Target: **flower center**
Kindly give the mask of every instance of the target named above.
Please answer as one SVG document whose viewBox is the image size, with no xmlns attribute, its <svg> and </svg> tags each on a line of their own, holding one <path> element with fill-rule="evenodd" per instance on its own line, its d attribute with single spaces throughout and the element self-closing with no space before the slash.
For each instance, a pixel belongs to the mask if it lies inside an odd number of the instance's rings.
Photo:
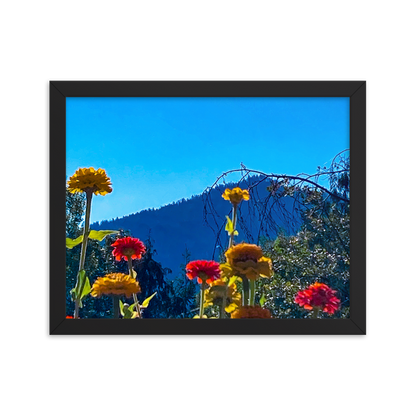
<svg viewBox="0 0 416 416">
<path fill-rule="evenodd" d="M 235 258 L 235 262 L 243 262 L 251 260 L 252 261 L 256 263 L 258 262 L 257 256 L 251 255 L 248 253 L 243 253 L 245 254 L 241 254 L 239 257 Z"/>
<path fill-rule="evenodd" d="M 209 277 L 205 272 L 201 271 L 199 271 L 198 276 L 201 280 L 206 281 Z"/>
<path fill-rule="evenodd" d="M 128 257 L 133 256 L 131 255 L 135 254 L 135 250 L 133 248 L 127 247 L 122 250 L 123 255 L 127 256 Z"/>
</svg>

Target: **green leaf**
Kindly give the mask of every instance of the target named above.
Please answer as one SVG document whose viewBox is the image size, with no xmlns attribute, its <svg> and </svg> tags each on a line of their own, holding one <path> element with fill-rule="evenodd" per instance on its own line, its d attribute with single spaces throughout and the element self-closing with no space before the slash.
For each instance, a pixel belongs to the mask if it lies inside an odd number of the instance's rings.
<svg viewBox="0 0 416 416">
<path fill-rule="evenodd" d="M 156 292 L 149 297 L 144 300 L 141 306 L 143 308 L 147 308 L 151 299 L 158 293 Z"/>
<path fill-rule="evenodd" d="M 89 279 L 86 275 L 85 270 L 81 270 L 78 274 L 75 288 L 70 291 L 72 299 L 75 301 L 75 300 L 79 300 L 80 304 L 80 307 L 82 307 L 82 303 L 81 300 L 85 298 L 90 292 L 91 291 L 91 287 Z"/>
<path fill-rule="evenodd" d="M 92 239 L 96 240 L 101 241 L 108 235 L 114 234 L 118 234 L 119 232 L 120 231 L 108 230 L 102 230 L 98 231 L 94 230 L 91 230 L 89 234 L 89 238 Z"/>
<path fill-rule="evenodd" d="M 135 307 L 140 304 L 137 302 L 133 304 L 128 307 L 128 310 L 132 312 L 133 312 Z"/>
<path fill-rule="evenodd" d="M 131 305 L 129 305 L 126 303 L 124 303 L 120 300 L 119 302 L 121 315 L 123 316 L 123 319 L 135 319 L 137 316 L 138 315 L 136 311 L 133 310 L 138 303 L 135 303 Z"/>
<path fill-rule="evenodd" d="M 133 269 L 132 268 L 133 278 L 137 279 L 136 278 L 137 276 L 137 272 Z"/>
<path fill-rule="evenodd" d="M 261 307 L 263 307 L 263 306 L 266 301 L 266 299 L 264 293 L 263 293 L 259 301 Z"/>
<path fill-rule="evenodd" d="M 91 291 L 91 287 L 89 279 L 86 275 L 85 277 L 85 282 L 80 298 L 81 300 L 85 298 L 90 292 Z"/>
<path fill-rule="evenodd" d="M 226 215 L 227 222 L 225 228 L 225 229 L 228 233 L 229 237 L 233 232 L 236 237 L 238 235 L 238 231 L 233 229 L 233 224 L 231 219 L 227 216 Z"/>
<path fill-rule="evenodd" d="M 83 240 L 83 235 L 81 235 L 75 239 L 67 238 L 66 239 L 66 247 L 69 249 L 71 249 L 82 242 Z"/>
<path fill-rule="evenodd" d="M 120 299 L 119 301 L 119 306 L 121 315 L 124 316 L 125 314 L 124 309 L 125 305 Z"/>
</svg>

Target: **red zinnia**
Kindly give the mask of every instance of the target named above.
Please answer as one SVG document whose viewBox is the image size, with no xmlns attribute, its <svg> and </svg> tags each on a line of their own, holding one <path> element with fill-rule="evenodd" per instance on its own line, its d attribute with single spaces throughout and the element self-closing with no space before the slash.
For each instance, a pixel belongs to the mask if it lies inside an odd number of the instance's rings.
<svg viewBox="0 0 416 416">
<path fill-rule="evenodd" d="M 123 237 L 125 238 L 120 238 L 115 241 L 111 246 L 115 247 L 112 253 L 115 257 L 118 262 L 123 258 L 127 261 L 129 257 L 132 259 L 140 259 L 142 255 L 146 250 L 145 246 L 139 239 L 130 237 Z"/>
<path fill-rule="evenodd" d="M 339 308 L 340 300 L 335 296 L 336 292 L 326 285 L 322 283 L 315 283 L 310 285 L 308 289 L 301 291 L 299 291 L 294 301 L 304 308 L 308 310 L 312 310 L 315 308 L 319 308 L 328 313 L 328 314 L 332 314 Z"/>
<path fill-rule="evenodd" d="M 198 283 L 202 283 L 203 281 L 209 284 L 220 277 L 220 272 L 219 263 L 213 261 L 199 260 L 189 262 L 186 267 L 187 277 L 192 281 L 196 276 L 198 279 Z"/>
</svg>

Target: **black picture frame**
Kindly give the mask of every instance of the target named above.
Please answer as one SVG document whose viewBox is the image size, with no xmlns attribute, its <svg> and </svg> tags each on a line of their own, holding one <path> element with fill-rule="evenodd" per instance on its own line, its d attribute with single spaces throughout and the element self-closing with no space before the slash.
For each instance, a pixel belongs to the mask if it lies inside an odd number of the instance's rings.
<svg viewBox="0 0 416 416">
<path fill-rule="evenodd" d="M 93 334 L 130 335 L 161 334 L 229 335 L 304 334 L 362 335 L 366 333 L 366 81 L 50 81 L 50 254 L 50 335 L 86 335 Z M 169 319 L 137 319 L 133 320 L 95 319 L 66 320 L 65 283 L 65 200 L 66 166 L 66 97 L 350 97 L 350 142 L 351 218 L 350 319 L 258 319 L 250 320 L 228 319 L 217 320 Z"/>
</svg>

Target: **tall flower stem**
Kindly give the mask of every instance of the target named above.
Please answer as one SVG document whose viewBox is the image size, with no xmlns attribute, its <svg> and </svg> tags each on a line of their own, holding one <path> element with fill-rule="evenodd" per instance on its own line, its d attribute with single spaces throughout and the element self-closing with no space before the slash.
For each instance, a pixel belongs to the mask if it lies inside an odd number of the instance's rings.
<svg viewBox="0 0 416 416">
<path fill-rule="evenodd" d="M 249 298 L 249 283 L 248 279 L 244 276 L 242 276 L 243 292 L 243 306 L 248 306 Z"/>
<path fill-rule="evenodd" d="M 237 217 L 237 210 L 238 204 L 233 204 L 233 208 L 232 223 L 233 232 L 231 234 L 229 240 L 229 247 L 230 249 L 233 245 L 234 241 L 234 232 L 236 227 Z"/>
<path fill-rule="evenodd" d="M 84 268 L 89 231 L 90 215 L 91 211 L 92 197 L 92 191 L 86 191 L 86 210 L 84 228 L 80 259 L 78 275 Z M 79 316 L 80 299 L 75 299 L 75 306 L 74 317 L 76 320 Z M 81 287 L 79 293 L 82 293 L 84 287 Z M 85 285 L 85 279 L 84 282 Z"/>
<path fill-rule="evenodd" d="M 251 280 L 250 281 L 250 297 L 249 304 L 250 306 L 254 306 L 255 290 L 255 282 L 257 282 L 253 279 Z"/>
<path fill-rule="evenodd" d="M 203 317 L 204 309 L 205 291 L 207 287 L 206 281 L 203 280 L 202 282 L 200 296 L 200 307 L 199 316 L 201 320 Z"/>
<path fill-rule="evenodd" d="M 141 314 L 140 307 L 138 301 L 137 294 L 133 294 L 133 298 L 134 302 L 136 305 L 136 310 L 139 318 L 141 318 Z M 128 256 L 128 261 L 129 273 L 132 278 L 134 278 L 133 268 L 132 264 L 132 260 L 131 256 Z"/>
<path fill-rule="evenodd" d="M 221 307 L 220 306 L 220 310 L 219 319 L 223 319 L 225 318 L 225 314 L 224 301 L 223 302 L 223 303 Z"/>
</svg>

